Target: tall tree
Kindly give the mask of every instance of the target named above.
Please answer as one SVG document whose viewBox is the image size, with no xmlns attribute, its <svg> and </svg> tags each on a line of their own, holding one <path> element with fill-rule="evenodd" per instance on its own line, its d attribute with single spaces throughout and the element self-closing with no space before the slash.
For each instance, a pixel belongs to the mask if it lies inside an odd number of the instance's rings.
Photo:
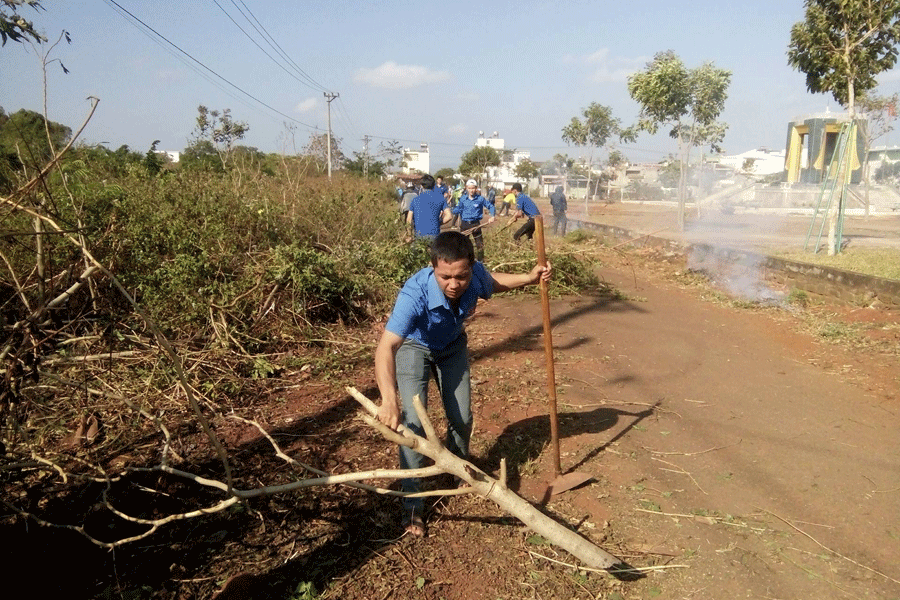
<svg viewBox="0 0 900 600">
<path fill-rule="evenodd" d="M 494 148 L 489 146 L 476 146 L 467 152 L 462 156 L 459 171 L 463 176 L 476 178 L 480 181 L 486 173 L 488 167 L 495 167 L 500 165 L 501 161 L 500 153 Z"/>
<path fill-rule="evenodd" d="M 805 20 L 797 23 L 792 27 L 788 53 L 788 64 L 795 69 L 805 73 L 807 89 L 812 93 L 830 93 L 854 117 L 855 97 L 877 87 L 876 75 L 893 68 L 897 60 L 897 45 L 900 41 L 900 0 L 805 0 Z"/>
<path fill-rule="evenodd" d="M 541 173 L 536 163 L 527 158 L 525 158 L 516 165 L 514 173 L 516 177 L 526 180 L 530 180 L 536 177 Z"/>
<path fill-rule="evenodd" d="M 318 134 L 312 133 L 304 150 L 304 155 L 313 159 L 320 170 L 327 170 L 328 140 L 329 136 L 325 133 Z M 331 159 L 333 168 L 337 170 L 342 169 L 346 158 L 341 149 L 342 139 L 336 136 L 330 136 L 331 146 Z"/>
<path fill-rule="evenodd" d="M 806 74 L 807 89 L 812 93 L 831 93 L 837 102 L 846 108 L 852 124 L 856 117 L 856 97 L 876 87 L 878 74 L 892 68 L 897 63 L 897 45 L 900 40 L 900 0 L 805 0 L 805 19 L 793 25 L 787 54 L 789 66 Z M 842 188 L 841 196 L 829 212 L 828 254 L 833 255 L 838 251 L 835 233 L 839 210 L 844 201 Z"/>
<path fill-rule="evenodd" d="M 633 137 L 639 130 L 654 134 L 661 127 L 671 127 L 669 135 L 678 141 L 680 168 L 678 192 L 678 227 L 683 230 L 687 184 L 687 168 L 692 147 L 709 146 L 715 151 L 724 138 L 727 125 L 717 121 L 724 107 L 731 78 L 731 71 L 716 68 L 713 63 L 706 63 L 694 69 L 688 69 L 672 50 L 657 53 L 645 70 L 628 77 L 628 87 L 631 97 L 641 105 L 638 122 L 627 131 L 624 137 Z"/>
<path fill-rule="evenodd" d="M 4 47 L 8 39 L 17 42 L 23 42 L 29 38 L 38 43 L 47 39 L 36 31 L 33 24 L 18 14 L 18 7 L 23 6 L 28 6 L 36 10 L 43 10 L 39 0 L 0 0 L 0 40 Z"/>
<path fill-rule="evenodd" d="M 584 120 L 574 116 L 568 125 L 562 129 L 562 138 L 567 144 L 590 148 L 587 163 L 587 191 L 585 197 L 585 214 L 587 214 L 588 206 L 588 201 L 591 195 L 591 179 L 594 151 L 606 144 L 610 137 L 621 134 L 620 120 L 612 116 L 612 108 L 593 102 L 581 112 Z"/>
<path fill-rule="evenodd" d="M 221 111 L 215 110 L 210 110 L 205 106 L 199 105 L 194 134 L 195 145 L 199 142 L 208 142 L 213 146 L 221 161 L 223 169 L 227 167 L 236 142 L 244 138 L 250 127 L 244 122 L 232 120 L 230 109 L 227 108 Z"/>
</svg>

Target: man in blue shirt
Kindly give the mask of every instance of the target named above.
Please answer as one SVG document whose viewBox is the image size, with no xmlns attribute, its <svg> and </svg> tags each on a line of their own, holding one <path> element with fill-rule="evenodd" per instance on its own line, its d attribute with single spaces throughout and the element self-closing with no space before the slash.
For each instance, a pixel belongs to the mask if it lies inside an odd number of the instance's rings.
<svg viewBox="0 0 900 600">
<path fill-rule="evenodd" d="M 407 223 L 411 232 L 414 231 L 417 237 L 434 237 L 439 234 L 441 224 L 450 220 L 450 210 L 442 193 L 435 189 L 435 180 L 430 174 L 422 175 L 421 184 L 425 191 L 414 198 L 411 203 L 407 217 Z"/>
<path fill-rule="evenodd" d="M 512 190 L 516 197 L 517 212 L 515 214 L 513 222 L 523 217 L 527 217 L 528 221 L 514 234 L 514 240 L 518 241 L 523 234 L 530 240 L 532 239 L 535 229 L 534 217 L 538 216 L 541 214 L 533 200 L 522 192 L 522 185 L 519 183 L 513 183 Z"/>
<path fill-rule="evenodd" d="M 484 242 L 480 225 L 485 209 L 489 210 L 490 218 L 488 223 L 492 223 L 495 219 L 495 207 L 486 200 L 477 190 L 477 184 L 473 178 L 466 182 L 466 192 L 460 199 L 459 203 L 451 209 L 451 213 L 461 217 L 460 232 L 464 234 L 475 228 L 472 234 L 476 250 L 476 260 L 483 261 L 484 256 Z"/>
<path fill-rule="evenodd" d="M 414 274 L 402 288 L 375 353 L 375 375 L 381 398 L 377 419 L 395 431 L 400 423 L 419 435 L 425 435 L 412 400 L 417 394 L 426 406 L 429 380 L 433 372 L 439 389 L 448 423 L 447 448 L 457 456 L 467 458 L 472 427 L 471 397 L 467 341 L 463 322 L 474 312 L 479 298 L 488 299 L 494 294 L 550 279 L 551 266 L 536 266 L 527 274 L 490 273 L 474 257 L 474 249 L 470 239 L 459 232 L 447 231 L 437 236 L 431 245 L 431 265 Z M 402 524 L 408 533 L 420 537 L 425 534 L 424 505 L 422 499 L 405 497 L 403 501 L 404 514 Z M 423 456 L 405 446 L 400 446 L 400 465 L 402 469 L 420 468 Z M 401 489 L 408 493 L 419 492 L 418 479 L 407 478 L 401 481 Z"/>
<path fill-rule="evenodd" d="M 435 187 L 434 189 L 438 191 L 446 198 L 448 198 L 449 191 L 449 187 L 443 182 L 443 176 L 437 176 L 436 179 Z"/>
</svg>

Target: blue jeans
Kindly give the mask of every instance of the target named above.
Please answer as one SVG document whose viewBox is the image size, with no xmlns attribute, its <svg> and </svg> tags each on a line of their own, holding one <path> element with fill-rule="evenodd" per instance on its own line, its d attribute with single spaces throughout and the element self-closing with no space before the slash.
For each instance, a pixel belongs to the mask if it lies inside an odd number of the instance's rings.
<svg viewBox="0 0 900 600">
<path fill-rule="evenodd" d="M 467 336 L 465 332 L 441 351 L 432 351 L 410 340 L 405 340 L 396 353 L 396 376 L 403 407 L 402 423 L 414 433 L 424 436 L 424 431 L 413 405 L 413 397 L 418 394 L 423 404 L 427 407 L 427 395 L 430 376 L 434 375 L 440 393 L 448 423 L 446 446 L 453 454 L 465 459 L 468 455 L 472 424 L 470 378 L 467 347 Z M 400 446 L 400 467 L 406 469 L 423 467 L 423 456 L 411 448 Z M 412 493 L 420 491 L 418 478 L 401 479 L 401 490 Z M 404 509 L 419 508 L 423 506 L 422 498 L 404 498 Z"/>
</svg>

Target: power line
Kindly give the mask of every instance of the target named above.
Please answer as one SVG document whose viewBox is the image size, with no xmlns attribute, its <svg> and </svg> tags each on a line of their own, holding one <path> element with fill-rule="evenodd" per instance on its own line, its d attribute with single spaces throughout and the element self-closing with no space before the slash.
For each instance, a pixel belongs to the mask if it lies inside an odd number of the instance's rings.
<svg viewBox="0 0 900 600">
<path fill-rule="evenodd" d="M 270 45 L 277 49 L 284 58 L 290 64 L 305 78 L 310 82 L 315 89 L 323 92 L 330 91 L 325 87 L 320 84 L 308 74 L 298 65 L 294 62 L 274 39 L 243 1 L 239 0 L 241 4 L 247 12 L 253 19 L 265 35 L 271 41 Z M 235 0 L 231 0 L 233 4 Z"/>
<path fill-rule="evenodd" d="M 290 65 L 295 67 L 305 78 L 305 80 L 300 78 L 280 61 L 274 57 L 264 48 L 233 18 L 217 0 L 211 0 L 244 35 L 261 51 L 280 68 L 301 84 L 320 93 L 326 89 L 320 86 L 287 58 L 282 57 Z M 265 36 L 260 30 L 241 10 L 232 0 L 232 2 L 240 13 L 270 46 L 274 48 L 271 42 L 265 40 Z"/>
<path fill-rule="evenodd" d="M 135 21 L 174 48 L 179 52 L 223 82 L 254 101 L 275 113 L 291 121 L 310 129 L 315 129 L 314 126 L 304 123 L 278 110 L 259 99 L 222 76 L 182 49 L 123 7 L 115 0 L 103 0 L 109 5 L 113 5 L 125 13 Z"/>
</svg>

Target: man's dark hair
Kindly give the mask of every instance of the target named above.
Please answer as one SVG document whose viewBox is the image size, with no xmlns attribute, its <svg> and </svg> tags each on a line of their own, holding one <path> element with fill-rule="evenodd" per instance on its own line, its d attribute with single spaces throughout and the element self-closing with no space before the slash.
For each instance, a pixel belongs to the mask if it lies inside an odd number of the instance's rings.
<svg viewBox="0 0 900 600">
<path fill-rule="evenodd" d="M 512 189 L 517 191 L 522 192 L 522 184 L 517 182 L 512 185 Z"/>
<path fill-rule="evenodd" d="M 425 174 L 420 178 L 420 183 L 424 189 L 433 190 L 435 186 L 435 179 L 429 174 Z"/>
<path fill-rule="evenodd" d="M 475 257 L 474 248 L 471 240 L 468 236 L 456 231 L 446 231 L 439 234 L 433 241 L 430 250 L 431 260 L 432 266 L 437 266 L 438 261 L 444 261 L 450 263 L 465 259 L 472 265 L 475 261 Z"/>
</svg>

